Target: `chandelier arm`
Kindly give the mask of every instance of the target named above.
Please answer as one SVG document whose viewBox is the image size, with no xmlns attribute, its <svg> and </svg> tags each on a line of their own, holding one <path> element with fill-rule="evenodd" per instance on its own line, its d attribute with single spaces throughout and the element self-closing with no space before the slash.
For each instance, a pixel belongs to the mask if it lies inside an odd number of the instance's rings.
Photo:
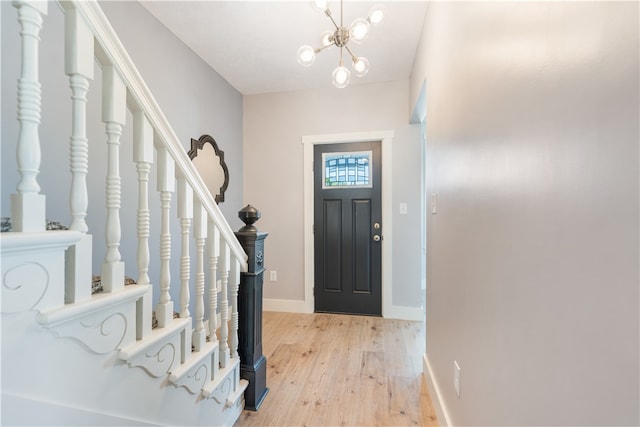
<svg viewBox="0 0 640 427">
<path fill-rule="evenodd" d="M 333 18 L 331 13 L 329 9 L 328 8 L 325 12 L 326 15 L 331 21 L 337 30 L 339 27 Z"/>
<path fill-rule="evenodd" d="M 356 62 L 358 58 L 356 57 L 347 45 L 344 46 L 344 47 L 350 55 L 352 59 L 353 62 Z"/>
<path fill-rule="evenodd" d="M 314 51 L 316 54 L 319 53 L 327 48 L 332 46 L 336 46 L 336 43 L 334 42 L 330 44 L 319 48 L 314 49 Z"/>
</svg>

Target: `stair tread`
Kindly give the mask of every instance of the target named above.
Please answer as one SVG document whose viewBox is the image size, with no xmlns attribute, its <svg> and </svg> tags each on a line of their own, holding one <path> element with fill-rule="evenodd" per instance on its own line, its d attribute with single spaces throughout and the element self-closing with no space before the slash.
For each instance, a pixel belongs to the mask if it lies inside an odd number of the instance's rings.
<svg viewBox="0 0 640 427">
<path fill-rule="evenodd" d="M 80 317 L 108 307 L 114 305 L 138 298 L 148 291 L 150 285 L 130 285 L 120 290 L 107 293 L 98 293 L 93 295 L 87 300 L 62 306 L 52 310 L 40 313 L 37 317 L 39 323 L 43 325 L 50 326 L 74 320 Z"/>
</svg>

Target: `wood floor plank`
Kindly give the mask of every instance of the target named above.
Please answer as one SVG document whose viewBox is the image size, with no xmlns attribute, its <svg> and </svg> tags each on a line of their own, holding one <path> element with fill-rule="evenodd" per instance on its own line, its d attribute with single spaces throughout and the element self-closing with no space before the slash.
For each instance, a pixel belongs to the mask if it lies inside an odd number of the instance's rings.
<svg viewBox="0 0 640 427">
<path fill-rule="evenodd" d="M 361 370 L 360 374 L 363 379 L 369 379 L 381 382 L 385 379 L 385 373 L 384 352 L 380 351 L 376 352 L 370 351 L 363 351 L 362 354 Z"/>
<path fill-rule="evenodd" d="M 267 359 L 267 386 L 271 389 L 258 412 L 243 411 L 236 426 L 370 426 L 413 425 L 438 426 L 437 420 L 421 371 L 421 361 L 424 350 L 424 323 L 392 320 L 373 317 L 326 314 L 304 314 L 265 312 L 263 322 L 263 351 Z"/>
</svg>

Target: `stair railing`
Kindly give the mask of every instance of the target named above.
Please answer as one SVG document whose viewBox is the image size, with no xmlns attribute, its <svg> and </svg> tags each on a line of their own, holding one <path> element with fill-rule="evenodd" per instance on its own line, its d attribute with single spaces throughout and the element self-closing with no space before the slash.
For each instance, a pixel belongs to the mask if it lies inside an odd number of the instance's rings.
<svg viewBox="0 0 640 427">
<path fill-rule="evenodd" d="M 204 347 L 206 341 L 219 345 L 219 367 L 224 369 L 232 358 L 237 358 L 238 329 L 237 296 L 240 272 L 247 270 L 247 256 L 148 88 L 97 2 L 93 0 L 60 1 L 65 14 L 65 72 L 69 77 L 72 94 L 72 133 L 70 141 L 70 166 L 71 174 L 70 205 L 72 221 L 70 228 L 83 234 L 90 249 L 92 240 L 85 219 L 88 207 L 87 184 L 88 161 L 87 118 L 86 114 L 87 96 L 96 58 L 102 68 L 102 116 L 107 136 L 107 153 L 105 251 L 101 274 L 104 293 L 116 293 L 124 290 L 124 263 L 121 258 L 120 237 L 121 182 L 119 158 L 120 140 L 128 108 L 133 113 L 134 157 L 138 177 L 137 236 L 137 281 L 139 285 L 150 285 L 149 272 L 150 259 L 149 248 L 150 222 L 149 199 L 149 176 L 152 169 L 155 149 L 157 161 L 157 184 L 161 205 L 160 223 L 159 300 L 155 311 L 159 329 L 172 325 L 175 309 L 181 319 L 189 319 L 189 326 L 183 336 L 182 362 Z M 12 2 L 17 9 L 22 30 L 22 67 L 18 93 L 20 133 L 17 148 L 17 163 L 21 177 L 12 201 L 14 231 L 41 231 L 45 222 L 44 199 L 37 181 L 40 165 L 40 143 L 38 136 L 41 102 L 38 75 L 38 41 L 43 19 L 47 12 L 47 2 L 19 0 Z M 68 250 L 65 303 L 79 302 L 91 297 L 90 271 L 81 266 L 92 264 L 86 252 L 77 248 Z M 176 305 L 171 298 L 170 256 L 171 252 L 170 214 L 173 196 L 177 191 L 178 214 L 181 230 L 180 299 Z M 147 294 L 138 304 L 137 340 L 142 340 L 151 333 L 151 299 Z M 191 257 L 189 250 L 191 237 L 195 240 L 196 256 L 194 318 L 189 310 L 190 300 Z M 209 281 L 205 283 L 207 269 Z"/>
</svg>

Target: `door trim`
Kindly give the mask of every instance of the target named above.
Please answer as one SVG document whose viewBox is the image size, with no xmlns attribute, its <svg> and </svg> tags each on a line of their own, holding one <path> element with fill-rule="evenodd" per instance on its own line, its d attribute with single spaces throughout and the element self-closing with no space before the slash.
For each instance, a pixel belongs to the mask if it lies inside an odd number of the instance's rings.
<svg viewBox="0 0 640 427">
<path fill-rule="evenodd" d="M 394 135 L 393 130 L 364 132 L 302 136 L 302 140 L 304 155 L 303 171 L 304 175 L 304 272 L 304 302 L 305 312 L 314 313 L 314 237 L 313 233 L 314 213 L 313 159 L 314 145 L 323 144 L 333 144 L 370 141 L 381 141 L 381 153 L 382 169 L 381 190 L 382 222 L 384 229 L 382 251 L 382 283 L 382 317 L 388 317 L 393 312 L 392 302 L 392 218 L 392 142 Z"/>
</svg>

